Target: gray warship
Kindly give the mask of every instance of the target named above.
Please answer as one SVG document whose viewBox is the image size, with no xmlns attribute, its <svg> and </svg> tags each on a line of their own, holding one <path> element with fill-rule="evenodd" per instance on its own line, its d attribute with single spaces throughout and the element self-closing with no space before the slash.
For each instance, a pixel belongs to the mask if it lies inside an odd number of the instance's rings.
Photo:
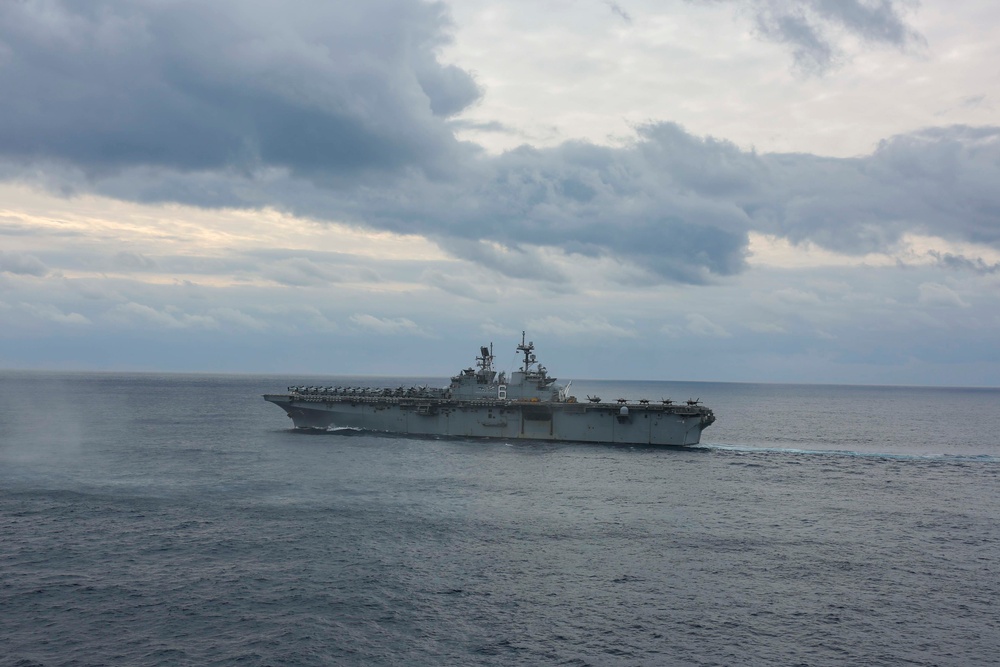
<svg viewBox="0 0 1000 667">
<path fill-rule="evenodd" d="M 425 436 L 444 436 L 679 446 L 698 445 L 702 431 L 716 420 L 712 411 L 696 399 L 683 402 L 617 399 L 611 403 L 589 395 L 585 403 L 568 394 L 570 382 L 560 385 L 536 359 L 533 342 L 525 342 L 524 331 L 517 351 L 523 355 L 523 366 L 509 375 L 495 370 L 492 346 L 481 348 L 475 365 L 453 377 L 448 388 L 391 388 L 291 386 L 285 394 L 265 394 L 262 398 L 284 409 L 296 429 L 325 430 L 345 428 Z"/>
</svg>

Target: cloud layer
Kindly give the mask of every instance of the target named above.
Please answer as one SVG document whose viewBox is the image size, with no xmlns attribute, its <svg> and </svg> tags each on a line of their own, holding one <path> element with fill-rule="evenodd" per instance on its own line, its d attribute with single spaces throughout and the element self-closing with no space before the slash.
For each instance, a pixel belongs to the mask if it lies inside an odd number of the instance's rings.
<svg viewBox="0 0 1000 667">
<path fill-rule="evenodd" d="M 374 0 L 364 3 L 299 2 L 283 7 L 236 2 L 27 0 L 0 4 L 0 161 L 0 191 L 12 202 L 34 184 L 72 200 L 61 214 L 20 212 L 10 201 L 0 201 L 0 334 L 47 360 L 86 346 L 110 356 L 109 345 L 142 361 L 151 349 L 174 350 L 177 359 L 238 349 L 302 350 L 303 366 L 313 363 L 309 348 L 363 373 L 381 358 L 357 342 L 377 339 L 382 349 L 413 339 L 452 351 L 473 333 L 516 338 L 523 327 L 568 342 L 563 362 L 593 365 L 593 375 L 607 374 L 607 358 L 593 357 L 593 340 L 615 341 L 615 366 L 637 375 L 688 362 L 684 376 L 719 377 L 757 351 L 746 380 L 817 359 L 845 365 L 888 359 L 924 370 L 934 364 L 933 349 L 961 335 L 961 362 L 989 374 L 995 347 L 1000 231 L 1000 126 L 949 125 L 895 133 L 865 155 L 847 158 L 765 152 L 656 119 L 633 124 L 629 136 L 517 148 L 497 155 L 455 137 L 472 122 L 460 117 L 490 95 L 485 82 L 443 57 L 452 32 L 446 5 L 412 0 Z M 922 38 L 907 21 L 907 3 L 886 0 L 840 2 L 751 0 L 709 4 L 737 8 L 756 37 L 789 47 L 800 69 L 829 74 L 854 44 L 914 49 Z M 621 40 L 651 23 L 642 3 L 596 2 L 593 7 Z M 782 69 L 779 85 L 825 78 L 788 76 L 785 52 L 747 37 Z M 653 41 L 675 33 L 667 25 L 641 33 Z M 673 361 L 664 360 L 663 340 L 684 351 Z M 505 117 L 478 126 L 508 130 Z M 62 344 L 45 349 L 42 340 L 58 334 Z"/>
<path fill-rule="evenodd" d="M 0 5 L 0 86 L 6 102 L 0 108 L 0 151 L 11 159 L 49 159 L 73 164 L 93 175 L 138 166 L 154 166 L 182 171 L 229 169 L 247 171 L 280 165 L 296 172 L 334 174 L 372 169 L 385 170 L 444 162 L 459 148 L 441 120 L 477 100 L 480 91 L 470 76 L 458 68 L 439 64 L 433 52 L 446 39 L 444 6 L 408 0 L 377 0 L 360 4 L 311 1 L 279 6 L 271 3 L 103 0 L 81 4 L 64 0 L 31 0 Z"/>
<path fill-rule="evenodd" d="M 650 280 L 699 284 L 743 271 L 750 232 L 756 230 L 849 253 L 884 251 L 909 230 L 995 246 L 1000 240 L 996 217 L 1000 199 L 1000 131 L 996 128 L 938 128 L 886 140 L 872 156 L 837 160 L 799 154 L 759 155 L 722 140 L 694 137 L 672 123 L 654 123 L 636 128 L 635 140 L 612 147 L 572 141 L 549 149 L 520 148 L 494 158 L 455 140 L 446 119 L 475 101 L 481 92 L 468 72 L 438 62 L 435 50 L 449 38 L 445 7 L 411 0 L 380 0 L 362 5 L 299 2 L 289 12 L 264 5 L 102 1 L 85 5 L 53 0 L 4 4 L 0 10 L 0 87 L 9 103 L 0 106 L 0 151 L 9 177 L 30 178 L 40 172 L 50 187 L 86 189 L 126 199 L 282 209 L 436 239 L 452 253 L 509 275 L 558 283 L 565 278 L 532 253 L 539 247 L 587 257 L 606 256 L 641 268 Z M 756 2 L 750 5 L 760 20 L 784 25 L 793 18 L 836 24 L 864 38 L 901 45 L 912 38 L 895 3 L 833 3 L 817 0 L 807 3 Z M 306 260 L 289 260 L 278 279 L 294 285 L 330 279 Z"/>
</svg>

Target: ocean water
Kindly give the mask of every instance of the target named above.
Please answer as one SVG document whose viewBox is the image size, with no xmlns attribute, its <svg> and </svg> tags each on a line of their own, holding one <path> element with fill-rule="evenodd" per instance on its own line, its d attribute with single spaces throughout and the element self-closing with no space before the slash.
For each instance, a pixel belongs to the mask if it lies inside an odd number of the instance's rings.
<svg viewBox="0 0 1000 667">
<path fill-rule="evenodd" d="M 0 373 L 0 665 L 996 665 L 1000 657 L 1000 398 L 999 390 L 576 381 L 572 393 L 631 398 L 701 398 L 719 417 L 693 449 L 397 437 L 348 431 L 314 434 L 294 433 L 282 411 L 259 398 L 303 378 L 195 375 L 7 373 Z M 358 384 L 357 378 L 313 378 L 313 384 Z"/>
</svg>

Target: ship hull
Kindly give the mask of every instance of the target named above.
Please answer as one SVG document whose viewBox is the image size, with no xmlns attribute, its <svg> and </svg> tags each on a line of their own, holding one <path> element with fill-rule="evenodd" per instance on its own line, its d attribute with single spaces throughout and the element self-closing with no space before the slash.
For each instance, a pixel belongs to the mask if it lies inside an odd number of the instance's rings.
<svg viewBox="0 0 1000 667">
<path fill-rule="evenodd" d="M 373 398 L 352 400 L 340 398 L 312 398 L 274 393 L 263 397 L 285 410 L 296 428 L 320 430 L 335 428 L 352 428 L 409 435 L 515 439 L 678 446 L 697 445 L 700 441 L 701 431 L 712 422 L 711 412 L 697 406 L 628 405 L 626 411 L 618 404 L 553 403 L 494 401 L 457 402 L 453 401 L 428 402 Z"/>
</svg>

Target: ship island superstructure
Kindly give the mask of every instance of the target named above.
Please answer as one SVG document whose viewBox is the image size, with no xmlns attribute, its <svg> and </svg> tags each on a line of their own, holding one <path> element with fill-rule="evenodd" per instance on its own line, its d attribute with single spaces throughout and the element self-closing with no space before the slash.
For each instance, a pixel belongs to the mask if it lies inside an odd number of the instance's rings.
<svg viewBox="0 0 1000 667">
<path fill-rule="evenodd" d="M 702 431 L 716 420 L 712 411 L 696 399 L 674 403 L 671 399 L 629 401 L 621 397 L 610 403 L 589 395 L 584 403 L 567 393 L 571 383 L 559 384 L 537 360 L 533 342 L 525 342 L 525 333 L 516 349 L 523 357 L 521 368 L 508 374 L 494 369 L 493 345 L 481 347 L 475 365 L 454 376 L 446 388 L 413 387 L 405 388 L 290 386 L 286 394 L 265 394 L 264 399 L 284 409 L 297 429 L 325 430 L 347 428 L 414 435 L 684 446 L 699 444 Z"/>
</svg>

